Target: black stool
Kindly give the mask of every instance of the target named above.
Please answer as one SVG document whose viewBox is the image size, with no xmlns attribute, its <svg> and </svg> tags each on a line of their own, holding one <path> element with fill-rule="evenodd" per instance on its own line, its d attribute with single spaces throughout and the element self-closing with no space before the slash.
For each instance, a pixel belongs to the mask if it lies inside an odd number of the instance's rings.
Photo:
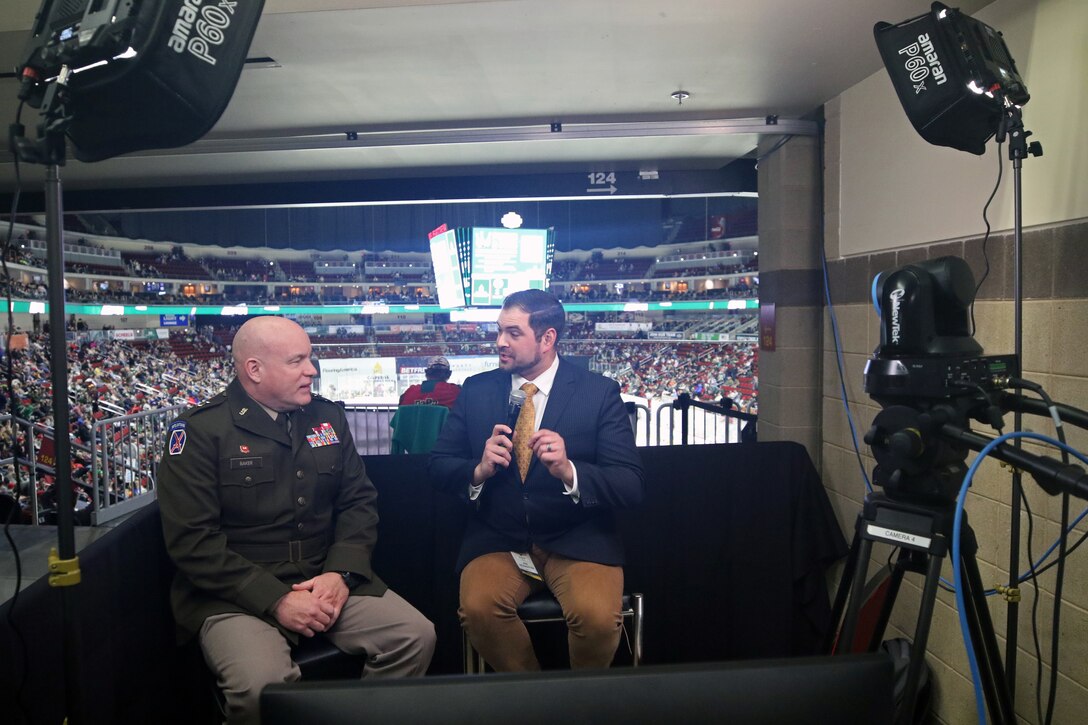
<svg viewBox="0 0 1088 725">
<path fill-rule="evenodd" d="M 620 610 L 624 621 L 624 629 L 630 644 L 632 655 L 632 667 L 639 667 L 643 653 L 643 595 L 639 593 L 624 593 Z M 542 589 L 528 596 L 518 608 L 517 612 L 520 619 L 527 624 L 565 621 L 559 602 L 549 590 Z M 464 660 L 464 669 L 466 674 L 478 674 L 484 672 L 485 664 L 483 657 L 473 648 L 466 631 L 462 629 Z M 626 626 L 630 619 L 630 631 Z"/>
<path fill-rule="evenodd" d="M 313 638 L 300 638 L 299 644 L 292 648 L 292 659 L 299 666 L 304 680 L 319 680 L 361 678 L 366 655 L 349 655 L 336 648 L 327 638 L 318 633 Z"/>
</svg>

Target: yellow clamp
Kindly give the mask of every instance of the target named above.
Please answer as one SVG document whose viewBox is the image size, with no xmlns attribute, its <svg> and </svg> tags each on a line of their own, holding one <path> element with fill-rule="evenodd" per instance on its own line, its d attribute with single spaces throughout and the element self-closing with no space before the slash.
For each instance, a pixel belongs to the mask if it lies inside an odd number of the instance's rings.
<svg viewBox="0 0 1088 725">
<path fill-rule="evenodd" d="M 1021 598 L 1020 589 L 1017 587 L 1012 587 L 1001 585 L 997 585 L 994 590 L 1003 596 L 1004 599 L 1009 602 L 1020 602 Z"/>
<path fill-rule="evenodd" d="M 63 560 L 59 558 L 58 550 L 54 546 L 50 551 L 48 558 L 48 582 L 51 587 L 71 586 L 81 583 L 81 574 L 78 557 Z"/>
</svg>

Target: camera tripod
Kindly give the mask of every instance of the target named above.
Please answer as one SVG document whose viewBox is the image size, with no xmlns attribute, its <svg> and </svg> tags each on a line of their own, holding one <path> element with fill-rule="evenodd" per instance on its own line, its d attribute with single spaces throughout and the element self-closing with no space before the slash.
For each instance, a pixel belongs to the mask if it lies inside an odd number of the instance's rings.
<svg viewBox="0 0 1088 725">
<path fill-rule="evenodd" d="M 954 502 L 936 504 L 896 501 L 881 493 L 872 493 L 866 497 L 862 513 L 858 516 L 855 533 L 842 579 L 837 591 L 832 620 L 843 623 L 833 649 L 839 654 L 858 650 L 875 651 L 880 645 L 905 572 L 924 573 L 925 579 L 904 691 L 897 707 L 895 721 L 896 725 L 909 725 L 914 722 L 914 711 L 943 560 L 950 552 L 955 509 Z M 961 561 L 967 622 L 991 720 L 995 724 L 1015 723 L 1011 694 L 1000 656 L 976 560 L 977 542 L 965 516 L 961 529 Z M 883 601 L 867 641 L 859 626 L 867 571 L 873 544 L 878 541 L 892 544 L 899 551 Z M 843 610 L 849 592 L 849 600 L 844 619 Z"/>
</svg>

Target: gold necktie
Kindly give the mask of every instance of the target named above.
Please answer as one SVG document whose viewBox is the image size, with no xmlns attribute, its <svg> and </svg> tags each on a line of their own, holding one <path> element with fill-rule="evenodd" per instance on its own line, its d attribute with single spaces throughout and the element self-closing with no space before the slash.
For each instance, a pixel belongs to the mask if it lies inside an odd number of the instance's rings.
<svg viewBox="0 0 1088 725">
<path fill-rule="evenodd" d="M 526 393 L 526 399 L 520 410 L 516 423 L 514 433 L 514 441 L 515 457 L 523 483 L 531 462 L 532 453 L 528 442 L 534 431 L 535 425 L 535 407 L 533 398 L 538 391 L 537 385 L 531 383 L 524 383 L 520 389 Z"/>
</svg>

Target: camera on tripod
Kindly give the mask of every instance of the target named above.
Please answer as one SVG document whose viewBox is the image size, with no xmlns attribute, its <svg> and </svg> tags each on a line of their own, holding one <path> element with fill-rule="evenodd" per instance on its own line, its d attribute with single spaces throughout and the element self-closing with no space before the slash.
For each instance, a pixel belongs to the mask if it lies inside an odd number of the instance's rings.
<svg viewBox="0 0 1088 725">
<path fill-rule="evenodd" d="M 949 503 L 954 500 L 967 468 L 964 463 L 970 446 L 940 436 L 946 424 L 965 429 L 971 418 L 999 430 L 1003 427 L 1002 412 L 991 396 L 1002 391 L 1009 379 L 1019 375 L 1018 359 L 1013 355 L 984 356 L 982 347 L 972 336 L 969 311 L 975 295 L 975 282 L 968 264 L 961 258 L 949 256 L 908 265 L 879 277 L 876 284 L 881 320 L 881 343 L 867 363 L 864 374 L 864 390 L 883 407 L 864 437 L 877 461 L 873 479 L 892 499 L 923 503 Z"/>
</svg>

